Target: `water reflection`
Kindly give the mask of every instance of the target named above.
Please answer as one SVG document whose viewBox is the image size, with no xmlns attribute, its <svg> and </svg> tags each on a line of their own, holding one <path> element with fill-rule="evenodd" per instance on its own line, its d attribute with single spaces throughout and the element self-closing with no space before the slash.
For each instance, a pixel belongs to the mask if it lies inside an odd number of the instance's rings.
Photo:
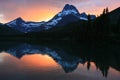
<svg viewBox="0 0 120 80">
<path fill-rule="evenodd" d="M 120 53 L 119 48 L 116 44 L 113 49 L 113 43 L 112 45 L 108 45 L 103 47 L 99 46 L 87 45 L 89 46 L 84 45 L 68 44 L 38 44 L 18 43 L 14 43 L 14 46 L 11 42 L 10 44 L 2 43 L 0 46 L 1 46 L 0 51 L 5 51 L 0 54 L 0 69 L 3 69 L 0 71 L 0 75 L 2 75 L 3 79 L 1 80 L 10 80 L 4 76 L 7 76 L 13 79 L 14 80 L 27 80 L 25 79 L 33 80 L 37 80 L 41 79 L 46 80 L 61 80 L 68 79 L 66 80 L 81 79 L 87 80 L 89 79 L 94 80 L 98 79 L 103 80 L 119 80 L 120 78 L 120 61 L 119 63 L 120 58 L 119 51 Z M 101 76 L 103 75 L 104 77 Z M 64 73 L 63 71 L 64 69 Z"/>
</svg>

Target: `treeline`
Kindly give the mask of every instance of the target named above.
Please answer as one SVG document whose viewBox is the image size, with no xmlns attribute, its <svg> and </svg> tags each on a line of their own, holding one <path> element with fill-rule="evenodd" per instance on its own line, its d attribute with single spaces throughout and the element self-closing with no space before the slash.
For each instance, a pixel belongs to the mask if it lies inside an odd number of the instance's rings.
<svg viewBox="0 0 120 80">
<path fill-rule="evenodd" d="M 77 22 L 71 23 L 65 26 L 54 27 L 46 31 L 44 31 L 37 33 L 39 32 L 35 33 L 29 33 L 28 36 L 35 37 L 38 39 L 40 38 L 53 39 L 64 39 L 79 40 L 93 40 L 108 39 L 120 39 L 120 16 L 119 19 L 116 20 L 116 24 L 112 24 L 112 19 L 111 14 L 108 9 L 107 7 L 106 9 L 104 9 L 102 14 L 95 19 L 93 20 L 92 21 L 89 14 L 88 17 L 88 21 L 81 20 Z"/>
</svg>

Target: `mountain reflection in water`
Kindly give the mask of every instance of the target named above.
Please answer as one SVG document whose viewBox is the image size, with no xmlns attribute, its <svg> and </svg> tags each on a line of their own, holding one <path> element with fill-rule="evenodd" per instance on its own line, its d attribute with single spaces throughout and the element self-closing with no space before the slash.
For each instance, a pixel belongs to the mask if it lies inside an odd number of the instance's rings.
<svg viewBox="0 0 120 80">
<path fill-rule="evenodd" d="M 3 80 L 17 80 L 15 79 L 25 80 L 29 79 L 30 80 L 37 80 L 41 79 L 46 80 L 50 79 L 51 80 L 59 80 L 68 79 L 66 80 L 81 79 L 87 80 L 89 79 L 94 80 L 98 79 L 103 80 L 119 80 L 120 78 L 120 53 L 119 55 L 120 51 L 119 45 L 108 44 L 102 45 L 96 45 L 76 44 L 68 44 L 63 43 L 57 44 L 59 43 L 53 44 L 54 43 L 49 44 L 45 43 L 46 44 L 38 44 L 18 43 L 10 43 L 5 42 L 0 44 L 1 47 L 0 48 L 1 53 L 0 56 L 0 70 L 1 68 L 0 75 L 2 75 L 0 78 Z M 61 71 L 65 70 L 64 71 L 64 72 Z M 60 69 L 62 68 L 63 70 Z M 103 78 L 102 76 L 103 74 Z"/>
</svg>

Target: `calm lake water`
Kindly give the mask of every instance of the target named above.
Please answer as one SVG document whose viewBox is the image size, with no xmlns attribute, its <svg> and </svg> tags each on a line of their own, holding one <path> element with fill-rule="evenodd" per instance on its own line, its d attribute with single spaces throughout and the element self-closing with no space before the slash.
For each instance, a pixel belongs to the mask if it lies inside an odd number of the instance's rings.
<svg viewBox="0 0 120 80">
<path fill-rule="evenodd" d="M 54 43 L 49 44 L 45 43 L 46 44 L 34 44 L 22 43 L 6 42 L 2 42 L 0 45 L 0 80 L 120 80 L 120 61 L 119 63 L 120 57 L 120 50 L 119 45 L 112 45 L 114 44 L 109 45 L 105 45 L 97 46 L 89 45 L 87 46 L 82 44 L 79 46 L 75 44 L 64 44 L 66 43 L 60 44 L 52 44 Z"/>
</svg>

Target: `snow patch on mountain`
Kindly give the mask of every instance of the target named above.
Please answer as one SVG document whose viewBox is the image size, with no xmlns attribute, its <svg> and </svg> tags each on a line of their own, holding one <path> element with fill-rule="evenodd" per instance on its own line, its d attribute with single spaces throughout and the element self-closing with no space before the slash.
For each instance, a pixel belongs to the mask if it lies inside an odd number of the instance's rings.
<svg viewBox="0 0 120 80">
<path fill-rule="evenodd" d="M 65 11 L 59 13 L 58 16 L 65 16 L 71 14 L 76 14 L 78 13 L 74 10 L 65 10 L 67 11 L 63 10 Z"/>
<path fill-rule="evenodd" d="M 82 17 L 80 17 L 80 20 L 84 20 L 87 21 L 89 19 Z"/>
<path fill-rule="evenodd" d="M 18 19 L 14 20 L 7 24 L 8 26 L 13 27 L 14 27 L 19 24 L 20 25 L 23 27 L 31 28 L 32 27 L 38 27 L 42 25 L 43 24 L 45 23 L 43 22 L 28 22 L 22 21 L 18 21 Z"/>
<path fill-rule="evenodd" d="M 61 17 L 56 18 L 58 19 L 53 19 L 53 20 L 47 23 L 47 25 L 49 25 L 52 26 L 50 25 L 55 26 L 58 22 L 59 21 L 63 18 Z"/>
<path fill-rule="evenodd" d="M 38 27 L 42 25 L 43 24 L 45 23 L 41 22 L 37 23 L 32 22 L 34 23 L 23 23 L 21 24 L 25 27 L 29 27 L 27 28 L 32 27 Z"/>
</svg>

